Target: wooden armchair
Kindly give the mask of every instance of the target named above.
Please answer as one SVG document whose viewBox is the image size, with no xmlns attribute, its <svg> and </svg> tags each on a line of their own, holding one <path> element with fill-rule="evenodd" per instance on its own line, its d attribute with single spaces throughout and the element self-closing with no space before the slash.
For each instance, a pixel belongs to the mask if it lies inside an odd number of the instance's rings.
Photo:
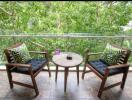
<svg viewBox="0 0 132 100">
<path fill-rule="evenodd" d="M 91 61 L 90 62 L 89 57 L 93 55 L 93 56 L 96 55 L 102 54 L 104 52 L 94 53 L 89 53 L 89 50 L 86 50 L 86 54 L 84 67 L 82 75 L 82 79 L 84 79 L 85 72 L 86 73 L 91 71 L 92 72 L 96 74 L 102 81 L 102 82 L 99 89 L 98 93 L 98 97 L 100 98 L 102 94 L 103 91 L 111 88 L 115 86 L 121 85 L 121 89 L 125 88 L 124 87 L 127 76 L 128 71 L 129 67 L 129 65 L 127 63 L 129 57 L 131 52 L 129 51 L 131 50 L 121 48 L 113 45 L 114 47 L 119 48 L 125 51 L 125 53 L 121 55 L 121 56 L 117 64 L 113 65 L 109 65 L 103 61 L 102 62 L 101 58 Z M 105 86 L 106 81 L 108 77 L 118 74 L 120 74 L 123 73 L 123 76 L 122 81 L 119 82 L 106 87 Z M 86 68 L 87 67 L 91 70 L 89 71 L 86 71 Z"/>
<path fill-rule="evenodd" d="M 44 55 L 44 58 L 33 58 L 27 62 L 23 64 L 24 63 L 18 63 L 14 61 L 14 58 L 10 51 L 10 49 L 12 49 L 18 47 L 22 45 L 22 43 L 18 43 L 4 50 L 4 52 L 6 56 L 8 63 L 6 64 L 6 68 L 7 72 L 10 85 L 11 90 L 13 88 L 13 84 L 15 84 L 23 86 L 30 88 L 35 89 L 36 95 L 36 97 L 39 93 L 38 88 L 36 83 L 35 78 L 40 72 L 40 71 L 44 70 L 43 68 L 46 64 L 48 68 L 49 69 L 45 71 L 48 71 L 49 75 L 50 78 L 51 74 L 49 66 L 48 53 L 47 51 L 43 52 L 31 51 L 28 52 L 36 54 L 40 54 Z M 24 83 L 22 83 L 12 80 L 12 72 L 23 74 L 30 75 L 31 77 L 31 78 L 33 85 L 29 85 Z"/>
</svg>

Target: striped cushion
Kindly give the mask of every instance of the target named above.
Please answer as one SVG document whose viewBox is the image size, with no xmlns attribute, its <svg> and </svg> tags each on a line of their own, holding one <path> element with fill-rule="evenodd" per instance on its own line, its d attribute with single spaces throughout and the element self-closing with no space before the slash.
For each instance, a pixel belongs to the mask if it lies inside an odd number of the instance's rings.
<svg viewBox="0 0 132 100">
<path fill-rule="evenodd" d="M 101 59 L 102 59 L 107 63 L 110 65 L 117 64 L 122 57 L 123 53 L 124 55 L 124 50 L 118 48 L 113 46 L 108 43 L 102 55 L 101 54 Z"/>
</svg>

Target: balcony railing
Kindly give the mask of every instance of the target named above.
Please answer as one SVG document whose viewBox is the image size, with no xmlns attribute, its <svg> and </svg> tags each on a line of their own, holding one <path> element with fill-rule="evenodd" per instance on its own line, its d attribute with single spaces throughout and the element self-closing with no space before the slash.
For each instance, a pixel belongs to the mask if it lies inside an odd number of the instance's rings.
<svg viewBox="0 0 132 100">
<path fill-rule="evenodd" d="M 83 57 L 84 53 L 84 50 L 87 48 L 89 48 L 90 52 L 99 52 L 103 51 L 107 43 L 115 44 L 120 46 L 129 48 L 130 50 L 132 47 L 132 36 L 89 36 L 77 34 L 72 34 L 68 35 L 0 35 L 0 41 L 1 39 L 0 46 L 0 58 L 1 64 L 5 62 L 5 56 L 3 52 L 4 49 L 10 46 L 15 43 L 20 42 L 25 42 L 29 50 L 48 50 L 50 54 L 50 58 L 52 57 L 52 53 L 57 49 L 60 49 L 62 51 L 69 51 L 78 53 L 82 55 Z M 132 61 L 132 57 L 130 57 L 129 62 L 131 62 Z"/>
</svg>

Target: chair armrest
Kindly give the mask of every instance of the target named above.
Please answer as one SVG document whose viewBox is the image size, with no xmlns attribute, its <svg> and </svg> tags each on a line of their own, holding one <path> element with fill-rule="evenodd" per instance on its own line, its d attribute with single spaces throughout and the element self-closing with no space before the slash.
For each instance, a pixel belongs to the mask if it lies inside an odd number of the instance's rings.
<svg viewBox="0 0 132 100">
<path fill-rule="evenodd" d="M 89 52 L 89 48 L 86 48 L 84 51 L 87 56 L 94 55 L 102 54 L 103 52 L 91 53 Z"/>
<path fill-rule="evenodd" d="M 97 52 L 99 53 L 87 53 L 85 56 L 85 62 L 87 62 L 90 56 L 94 55 L 98 55 L 103 53 L 101 52 Z"/>
<path fill-rule="evenodd" d="M 87 53 L 88 56 L 94 55 L 98 55 L 103 53 L 104 52 L 99 52 L 97 53 Z"/>
<path fill-rule="evenodd" d="M 130 66 L 127 64 L 119 64 L 121 65 L 116 65 L 108 66 L 107 69 L 111 69 L 120 68 L 125 68 Z"/>
<path fill-rule="evenodd" d="M 84 59 L 85 57 L 85 66 L 87 62 L 88 61 L 90 56 L 94 55 L 98 55 L 103 53 L 103 52 L 91 53 L 89 53 L 89 49 L 87 47 L 84 52 L 85 52 Z"/>
<path fill-rule="evenodd" d="M 47 54 L 47 52 L 43 52 L 37 51 L 29 51 L 29 53 L 41 54 Z"/>
<path fill-rule="evenodd" d="M 41 51 L 43 52 L 39 51 L 29 51 L 29 53 L 40 54 L 44 54 L 45 58 L 48 60 L 49 60 L 48 57 L 48 51 L 43 51 L 45 52 Z"/>
<path fill-rule="evenodd" d="M 24 64 L 12 63 L 13 64 L 9 63 L 7 64 L 6 65 L 6 66 L 11 67 L 20 67 L 31 68 L 31 64 Z"/>
</svg>

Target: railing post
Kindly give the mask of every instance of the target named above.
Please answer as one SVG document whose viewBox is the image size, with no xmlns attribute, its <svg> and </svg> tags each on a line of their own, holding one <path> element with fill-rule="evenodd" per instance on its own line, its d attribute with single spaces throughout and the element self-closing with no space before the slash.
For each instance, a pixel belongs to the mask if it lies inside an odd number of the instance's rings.
<svg viewBox="0 0 132 100">
<path fill-rule="evenodd" d="M 68 38 L 67 45 L 67 51 L 69 52 L 70 45 L 69 44 L 69 35 L 68 37 L 67 40 Z"/>
<path fill-rule="evenodd" d="M 12 37 L 13 41 L 13 44 L 17 43 L 16 42 L 16 40 L 14 36 Z"/>
<path fill-rule="evenodd" d="M 125 37 L 122 37 L 121 43 L 121 47 L 122 47 L 125 39 Z"/>
</svg>

